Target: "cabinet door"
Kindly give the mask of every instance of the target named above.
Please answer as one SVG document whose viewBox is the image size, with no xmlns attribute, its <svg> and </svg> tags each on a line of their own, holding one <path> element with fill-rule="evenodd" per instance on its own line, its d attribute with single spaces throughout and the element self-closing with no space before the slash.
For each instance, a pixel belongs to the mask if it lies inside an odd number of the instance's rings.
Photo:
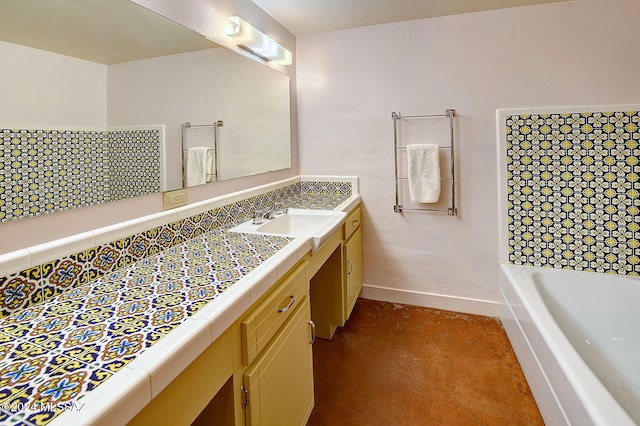
<svg viewBox="0 0 640 426">
<path fill-rule="evenodd" d="M 346 314 L 345 321 L 348 319 L 360 293 L 362 288 L 362 231 L 360 227 L 352 235 L 348 241 L 344 244 L 345 250 L 345 255 L 346 281 L 344 302 L 346 306 L 344 310 Z"/>
<path fill-rule="evenodd" d="M 312 333 L 310 323 L 310 314 L 309 299 L 307 298 L 276 339 L 247 371 L 244 376 L 244 385 L 248 392 L 248 403 L 246 415 L 246 425 L 279 426 L 300 426 L 307 422 L 314 405 L 312 350 Z"/>
</svg>

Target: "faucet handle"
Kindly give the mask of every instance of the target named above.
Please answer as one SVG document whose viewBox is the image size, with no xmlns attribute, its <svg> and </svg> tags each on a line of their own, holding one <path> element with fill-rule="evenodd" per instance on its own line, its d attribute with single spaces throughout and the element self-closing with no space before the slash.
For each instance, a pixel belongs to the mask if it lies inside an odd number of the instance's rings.
<svg viewBox="0 0 640 426">
<path fill-rule="evenodd" d="M 284 202 L 275 202 L 274 205 L 274 210 L 283 214 L 288 212 L 288 209 Z"/>
<path fill-rule="evenodd" d="M 253 224 L 256 225 L 262 224 L 264 220 L 263 216 L 264 214 L 262 210 L 260 210 L 258 209 L 254 211 L 253 218 Z"/>
</svg>

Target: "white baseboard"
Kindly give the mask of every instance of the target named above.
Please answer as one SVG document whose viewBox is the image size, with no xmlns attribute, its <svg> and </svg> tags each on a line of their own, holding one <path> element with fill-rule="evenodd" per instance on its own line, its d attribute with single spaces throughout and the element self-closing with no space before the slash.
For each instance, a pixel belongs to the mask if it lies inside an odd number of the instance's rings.
<svg viewBox="0 0 640 426">
<path fill-rule="evenodd" d="M 373 300 L 391 302 L 458 312 L 495 317 L 499 317 L 499 302 L 465 298 L 453 296 L 412 291 L 364 284 L 360 297 Z"/>
</svg>

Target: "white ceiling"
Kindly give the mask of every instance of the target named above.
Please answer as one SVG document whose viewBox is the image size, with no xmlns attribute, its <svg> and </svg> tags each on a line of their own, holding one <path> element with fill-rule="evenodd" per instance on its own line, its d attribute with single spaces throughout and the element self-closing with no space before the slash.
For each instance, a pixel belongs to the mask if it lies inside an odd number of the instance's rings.
<svg viewBox="0 0 640 426">
<path fill-rule="evenodd" d="M 296 36 L 315 33 L 387 23 L 466 13 L 505 8 L 568 1 L 573 0 L 252 0 Z"/>
</svg>

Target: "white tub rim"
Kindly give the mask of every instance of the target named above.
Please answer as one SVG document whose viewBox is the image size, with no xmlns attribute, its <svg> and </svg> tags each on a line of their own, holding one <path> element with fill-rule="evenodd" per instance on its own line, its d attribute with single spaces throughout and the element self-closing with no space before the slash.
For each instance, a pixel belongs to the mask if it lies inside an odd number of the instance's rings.
<svg viewBox="0 0 640 426">
<path fill-rule="evenodd" d="M 602 276 L 606 275 L 608 279 L 631 279 L 627 276 L 580 271 L 508 264 L 502 263 L 499 267 L 504 273 L 535 325 L 538 331 L 564 373 L 584 408 L 595 424 L 602 425 L 637 425 L 610 393 L 585 362 L 564 334 L 548 309 L 537 289 L 534 279 L 534 273 L 583 274 L 597 274 Z"/>
</svg>

